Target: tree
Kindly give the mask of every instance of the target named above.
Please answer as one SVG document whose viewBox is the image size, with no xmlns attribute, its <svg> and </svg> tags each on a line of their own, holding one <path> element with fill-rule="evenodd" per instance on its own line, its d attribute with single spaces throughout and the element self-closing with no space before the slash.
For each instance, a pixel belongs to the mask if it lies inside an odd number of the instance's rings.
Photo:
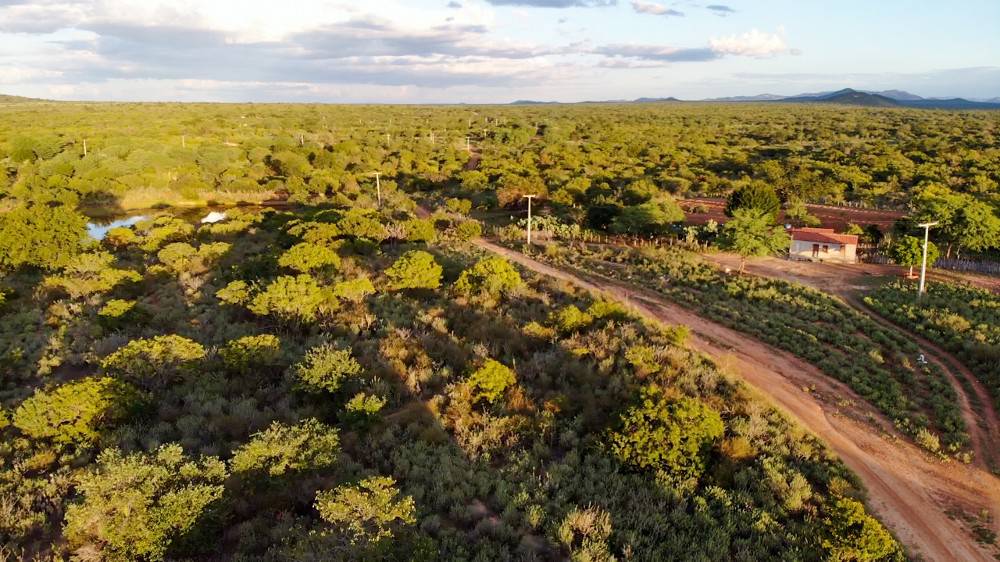
<svg viewBox="0 0 1000 562">
<path fill-rule="evenodd" d="M 978 252 L 992 248 L 1000 248 L 1000 220 L 993 205 L 968 197 L 965 204 L 957 212 L 954 219 L 956 230 L 955 240 L 959 247 Z"/>
<path fill-rule="evenodd" d="M 494 360 L 490 359 L 470 375 L 468 382 L 473 391 L 474 401 L 485 400 L 492 403 L 499 399 L 508 388 L 516 383 L 516 376 L 510 368 Z"/>
<path fill-rule="evenodd" d="M 657 386 L 647 386 L 641 392 L 641 403 L 628 409 L 621 417 L 619 429 L 611 433 L 611 450 L 623 463 L 642 469 L 655 469 L 683 479 L 699 477 L 704 468 L 707 451 L 713 443 L 724 434 L 724 426 L 720 414 L 697 398 L 672 395 Z"/>
<path fill-rule="evenodd" d="M 839 562 L 856 562 L 901 561 L 906 559 L 900 546 L 888 531 L 874 518 L 867 513 L 862 503 L 851 498 L 837 497 L 825 507 L 826 516 L 823 520 L 827 535 L 822 545 L 828 554 L 828 560 Z"/>
<path fill-rule="evenodd" d="M 427 252 L 418 250 L 412 250 L 405 253 L 392 264 L 385 272 L 391 290 L 412 289 L 434 289 L 439 287 L 443 269 L 435 260 L 433 255 Z"/>
<path fill-rule="evenodd" d="M 335 224 L 343 235 L 372 240 L 376 242 L 380 242 L 388 237 L 388 233 L 374 212 L 356 208 L 352 208 L 346 212 L 340 220 Z"/>
<path fill-rule="evenodd" d="M 160 386 L 180 375 L 189 373 L 206 355 L 206 350 L 200 343 L 178 335 L 164 335 L 146 339 L 139 339 L 131 341 L 102 360 L 101 365 L 107 371 L 133 380 L 146 387 L 155 387 Z"/>
<path fill-rule="evenodd" d="M 228 342 L 224 347 L 219 350 L 219 354 L 228 370 L 238 373 L 247 373 L 254 369 L 271 367 L 279 363 L 281 356 L 281 341 L 277 336 L 270 334 L 244 336 Z"/>
<path fill-rule="evenodd" d="M 618 233 L 641 234 L 660 234 L 666 231 L 671 224 L 682 222 L 685 217 L 684 212 L 672 197 L 664 194 L 657 199 L 633 206 L 624 207 L 618 215 L 611 220 L 610 231 Z"/>
<path fill-rule="evenodd" d="M 816 217 L 809 212 L 804 200 L 798 198 L 794 198 L 788 202 L 785 212 L 786 217 L 794 226 L 803 226 L 812 227 L 819 226 L 822 222 Z M 860 232 L 851 232 L 849 228 L 848 234 L 860 234 Z M 851 225 L 858 231 L 861 229 L 855 225 Z"/>
<path fill-rule="evenodd" d="M 454 229 L 455 235 L 460 241 L 468 241 L 481 236 L 482 234 L 482 227 L 479 221 L 472 219 L 461 221 Z"/>
<path fill-rule="evenodd" d="M 900 265 L 909 267 L 909 271 L 908 276 L 913 277 L 913 267 L 921 264 L 923 259 L 923 239 L 908 235 L 896 237 L 889 249 L 889 254 L 895 263 Z M 939 251 L 936 245 L 932 242 L 928 241 L 927 256 L 927 264 L 933 265 L 939 257 Z"/>
<path fill-rule="evenodd" d="M 336 283 L 333 288 L 333 294 L 336 298 L 352 302 L 361 302 L 367 296 L 375 293 L 375 289 L 370 279 L 366 277 L 360 277 L 355 279 L 347 280 Z"/>
<path fill-rule="evenodd" d="M 77 488 L 84 501 L 69 506 L 66 512 L 65 536 L 72 546 L 78 549 L 89 548 L 99 553 L 100 559 L 123 562 L 136 560 L 159 561 L 165 559 L 173 546 L 192 532 L 200 518 L 222 497 L 226 472 L 224 463 L 213 457 L 206 457 L 198 461 L 188 459 L 179 444 L 163 445 L 152 455 L 139 453 L 124 456 L 116 449 L 105 450 L 98 457 L 96 469 L 81 476 Z"/>
<path fill-rule="evenodd" d="M 230 464 L 234 473 L 259 472 L 274 477 L 289 473 L 316 470 L 330 467 L 336 462 L 339 452 L 339 438 L 337 429 L 310 418 L 291 426 L 275 421 L 265 430 L 254 434 L 249 442 L 236 449 Z"/>
<path fill-rule="evenodd" d="M 504 258 L 497 256 L 492 256 L 480 260 L 471 267 L 463 271 L 455 284 L 455 289 L 458 293 L 467 295 L 480 294 L 485 294 L 495 298 L 509 294 L 521 286 L 523 282 L 517 269 Z"/>
<path fill-rule="evenodd" d="M 138 282 L 143 278 L 138 272 L 127 269 L 122 269 L 111 267 L 115 260 L 114 256 L 107 252 L 101 251 L 89 253 L 80 254 L 70 258 L 60 274 L 45 277 L 45 286 L 52 288 L 62 290 L 72 298 L 76 299 L 110 291 L 120 284 L 127 282 Z"/>
<path fill-rule="evenodd" d="M 362 367 L 353 357 L 351 348 L 341 348 L 331 343 L 325 343 L 309 350 L 302 361 L 295 366 L 292 371 L 293 375 L 297 381 L 298 387 L 308 392 L 336 392 L 345 380 L 359 375 L 362 371 Z"/>
<path fill-rule="evenodd" d="M 401 496 L 395 485 L 395 480 L 390 477 L 372 477 L 361 480 L 357 485 L 352 486 L 348 485 L 340 486 L 333 490 L 319 491 L 316 496 L 315 507 L 323 520 L 338 527 L 348 538 L 352 544 L 363 545 L 370 545 L 392 537 L 396 528 L 402 525 L 411 525 L 415 523 L 415 504 L 411 497 Z"/>
<path fill-rule="evenodd" d="M 221 301 L 228 304 L 241 305 L 248 303 L 251 299 L 250 288 L 249 284 L 242 280 L 236 280 L 229 283 L 224 287 L 216 292 L 215 296 Z"/>
<path fill-rule="evenodd" d="M 23 266 L 34 266 L 47 269 L 56 269 L 65 265 L 84 247 L 86 219 L 67 205 L 56 205 L 44 203 L 18 205 L 9 211 L 0 214 L 0 266 L 7 268 L 17 268 Z"/>
<path fill-rule="evenodd" d="M 430 243 L 434 241 L 437 235 L 434 224 L 431 220 L 413 218 L 408 220 L 403 223 L 403 228 L 405 239 L 411 242 L 421 242 Z"/>
<path fill-rule="evenodd" d="M 757 180 L 751 182 L 736 189 L 729 195 L 725 209 L 725 214 L 730 217 L 735 217 L 736 210 L 743 209 L 750 209 L 769 216 L 771 222 L 776 221 L 781 208 L 781 202 L 774 188 L 761 181 Z"/>
<path fill-rule="evenodd" d="M 278 262 L 280 266 L 289 268 L 302 273 L 306 273 L 323 268 L 339 268 L 341 261 L 340 257 L 335 250 L 327 246 L 306 242 L 301 242 L 288 249 L 279 257 Z"/>
<path fill-rule="evenodd" d="M 138 399 L 135 389 L 126 383 L 109 377 L 90 377 L 73 382 L 69 382 L 49 390 L 38 390 L 21 404 L 14 413 L 13 424 L 26 435 L 35 439 L 48 439 L 57 444 L 90 444 L 97 440 L 100 430 L 125 418 Z"/>
<path fill-rule="evenodd" d="M 743 272 L 748 257 L 755 256 L 763 256 L 779 252 L 788 249 L 789 237 L 782 227 L 774 225 L 772 216 L 762 211 L 745 208 L 740 208 L 735 211 L 732 219 L 725 223 L 722 235 L 719 239 L 719 244 L 722 248 L 737 252 L 741 257 L 739 272 Z"/>
<path fill-rule="evenodd" d="M 250 302 L 248 307 L 250 311 L 261 316 L 270 315 L 288 323 L 306 323 L 314 321 L 319 315 L 336 309 L 338 304 L 330 289 L 321 287 L 312 276 L 305 274 L 294 276 L 280 276 L 267 286 L 265 290 L 255 296 Z"/>
</svg>

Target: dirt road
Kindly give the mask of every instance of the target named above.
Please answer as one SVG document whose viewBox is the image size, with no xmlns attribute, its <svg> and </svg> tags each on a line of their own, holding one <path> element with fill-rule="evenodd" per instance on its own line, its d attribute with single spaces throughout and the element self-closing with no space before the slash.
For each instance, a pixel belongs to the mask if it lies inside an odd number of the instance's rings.
<svg viewBox="0 0 1000 562">
<path fill-rule="evenodd" d="M 656 293 L 606 278 L 551 267 L 517 252 L 482 240 L 476 242 L 480 247 L 505 256 L 527 268 L 624 301 L 645 317 L 672 324 L 690 326 L 692 347 L 712 357 L 725 369 L 742 378 L 818 436 L 834 450 L 848 467 L 858 475 L 868 490 L 870 508 L 908 548 L 911 554 L 929 560 L 952 561 L 995 561 L 994 556 L 974 540 L 962 523 L 949 517 L 945 511 L 957 508 L 974 514 L 986 509 L 996 517 L 1000 505 L 1000 481 L 977 466 L 964 466 L 954 462 L 945 464 L 928 457 L 914 446 L 890 436 L 891 425 L 868 406 L 867 415 L 880 422 L 888 434 L 879 435 L 867 424 L 846 413 L 841 405 L 846 403 L 864 408 L 867 404 L 846 386 L 827 377 L 814 366 L 741 333 L 706 320 L 668 301 Z"/>
<path fill-rule="evenodd" d="M 772 257 L 751 260 L 745 270 L 750 274 L 800 283 L 830 294 L 881 324 L 903 333 L 918 344 L 927 358 L 941 368 L 956 391 L 963 418 L 968 429 L 977 464 L 984 468 L 1000 467 L 1000 418 L 996 411 L 992 397 L 986 388 L 963 363 L 943 348 L 921 336 L 880 316 L 863 302 L 863 293 L 878 282 L 877 276 L 885 273 L 882 268 L 892 268 L 897 272 L 899 267 L 864 264 L 853 265 L 791 261 Z M 983 276 L 962 276 L 964 280 L 990 290 L 1000 290 L 1000 280 Z M 720 265 L 731 268 L 738 267 L 739 257 L 732 254 L 723 253 L 704 256 Z M 967 388 L 972 390 L 972 397 L 968 395 Z"/>
</svg>

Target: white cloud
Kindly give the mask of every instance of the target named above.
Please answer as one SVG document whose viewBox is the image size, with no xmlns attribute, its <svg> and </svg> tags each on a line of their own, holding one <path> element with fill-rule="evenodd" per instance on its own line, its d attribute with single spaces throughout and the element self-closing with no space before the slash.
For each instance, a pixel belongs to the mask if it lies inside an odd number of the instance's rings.
<svg viewBox="0 0 1000 562">
<path fill-rule="evenodd" d="M 721 54 L 757 57 L 767 57 L 789 52 L 789 49 L 782 35 L 763 32 L 755 29 L 742 34 L 709 39 L 709 46 L 715 52 Z"/>
<path fill-rule="evenodd" d="M 640 0 L 632 0 L 631 5 L 635 12 L 653 15 L 676 16 L 684 16 L 682 12 L 669 8 L 661 4 L 653 2 L 647 2 Z"/>
</svg>

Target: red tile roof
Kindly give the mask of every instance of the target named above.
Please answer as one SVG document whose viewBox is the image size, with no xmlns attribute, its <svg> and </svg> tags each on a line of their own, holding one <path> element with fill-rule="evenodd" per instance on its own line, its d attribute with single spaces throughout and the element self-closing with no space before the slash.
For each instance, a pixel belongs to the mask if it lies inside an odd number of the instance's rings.
<svg viewBox="0 0 1000 562">
<path fill-rule="evenodd" d="M 831 244 L 852 244 L 856 245 L 858 242 L 858 235 L 839 234 L 835 233 L 833 229 L 804 227 L 791 229 L 790 233 L 793 240 Z"/>
</svg>

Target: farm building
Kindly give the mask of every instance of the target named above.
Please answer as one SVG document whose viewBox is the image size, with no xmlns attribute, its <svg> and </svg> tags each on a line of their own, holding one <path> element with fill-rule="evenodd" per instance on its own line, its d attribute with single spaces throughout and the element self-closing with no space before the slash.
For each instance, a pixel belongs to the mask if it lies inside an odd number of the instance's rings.
<svg viewBox="0 0 1000 562">
<path fill-rule="evenodd" d="M 856 263 L 856 253 L 859 236 L 835 233 L 833 229 L 804 227 L 802 228 L 792 228 L 789 232 L 791 239 L 789 253 L 789 258 L 794 260 L 827 261 L 842 263 Z"/>
</svg>

